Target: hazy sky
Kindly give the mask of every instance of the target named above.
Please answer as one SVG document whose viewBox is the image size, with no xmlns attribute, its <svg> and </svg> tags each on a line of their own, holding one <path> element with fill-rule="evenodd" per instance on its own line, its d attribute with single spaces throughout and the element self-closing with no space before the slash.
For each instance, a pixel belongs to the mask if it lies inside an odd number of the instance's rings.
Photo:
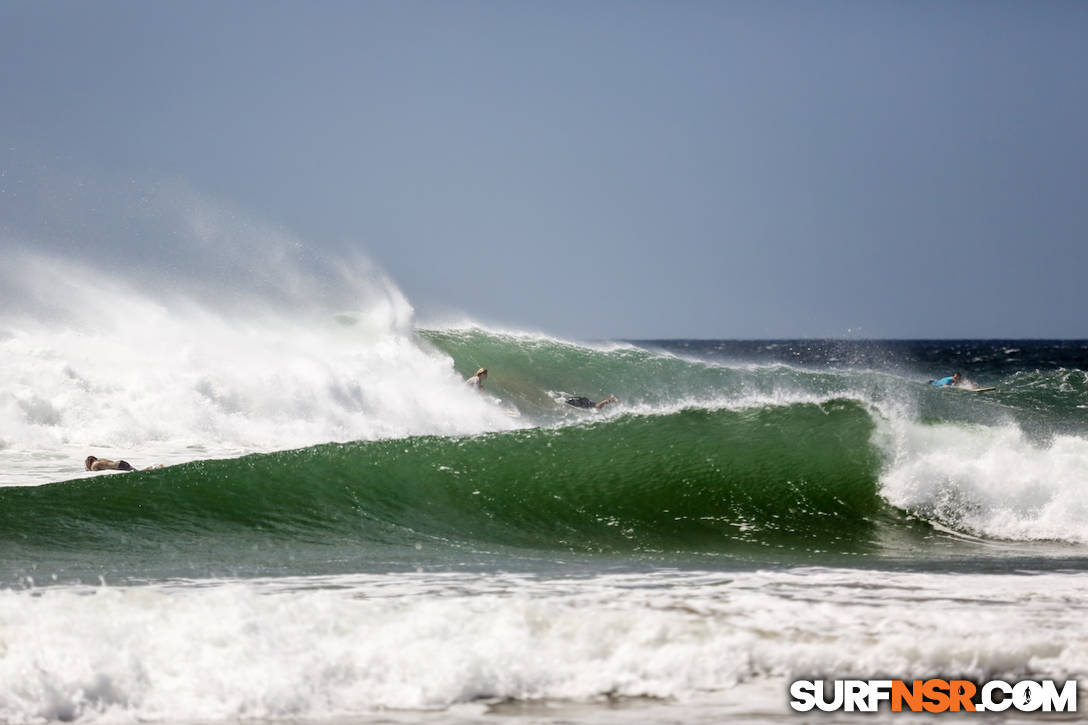
<svg viewBox="0 0 1088 725">
<path fill-rule="evenodd" d="M 735 2 L 546 1 L 70 2 L 0 0 L 0 223 L 8 233 L 39 234 L 57 220 L 27 189 L 26 175 L 46 170 L 85 182 L 106 196 L 126 179 L 179 184 L 318 247 L 360 249 L 387 271 L 425 319 L 446 313 L 573 337 L 1088 337 L 1084 290 L 1088 258 L 1088 2 L 979 1 Z M 82 249 L 107 257 L 126 241 L 89 233 Z M 69 203 L 66 235 L 78 235 L 82 201 Z"/>
</svg>

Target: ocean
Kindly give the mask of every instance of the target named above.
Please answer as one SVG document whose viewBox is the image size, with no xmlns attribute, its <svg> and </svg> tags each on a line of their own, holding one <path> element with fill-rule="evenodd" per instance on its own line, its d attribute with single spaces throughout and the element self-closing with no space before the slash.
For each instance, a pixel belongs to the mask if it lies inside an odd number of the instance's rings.
<svg viewBox="0 0 1088 725">
<path fill-rule="evenodd" d="M 477 324 L 419 325 L 394 287 L 360 312 L 295 315 L 226 312 L 97 280 L 60 311 L 33 298 L 0 316 L 0 722 L 328 723 L 913 722 L 903 713 L 800 715 L 790 709 L 789 684 L 797 679 L 1088 679 L 1088 341 L 671 340 L 582 342 Z M 88 473 L 85 456 L 126 460 L 147 471 Z M 932 387 L 926 381 L 955 372 L 992 392 Z M 572 408 L 566 397 L 620 400 L 594 411 Z M 1008 712 L 964 721 L 1034 722 L 1031 715 Z M 463 383 L 481 365 L 490 371 L 482 392 Z"/>
</svg>

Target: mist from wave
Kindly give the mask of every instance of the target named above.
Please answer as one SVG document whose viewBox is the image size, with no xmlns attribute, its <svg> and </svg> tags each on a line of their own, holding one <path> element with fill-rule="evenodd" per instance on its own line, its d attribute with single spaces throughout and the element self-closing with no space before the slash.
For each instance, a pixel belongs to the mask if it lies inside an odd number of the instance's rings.
<svg viewBox="0 0 1088 725">
<path fill-rule="evenodd" d="M 350 250 L 342 256 L 319 253 L 283 230 L 245 218 L 186 189 L 163 189 L 140 208 L 148 246 L 121 259 L 114 254 L 97 258 L 16 236 L 3 239 L 7 254 L 0 275 L 0 374 L 0 485 L 57 481 L 76 474 L 85 455 L 127 459 L 140 466 L 278 450 L 333 441 L 364 440 L 426 434 L 454 435 L 512 428 L 512 419 L 492 402 L 467 390 L 449 358 L 416 336 L 413 308 L 395 284 L 361 254 Z M 88 232 L 92 237 L 117 231 L 109 226 Z"/>
</svg>

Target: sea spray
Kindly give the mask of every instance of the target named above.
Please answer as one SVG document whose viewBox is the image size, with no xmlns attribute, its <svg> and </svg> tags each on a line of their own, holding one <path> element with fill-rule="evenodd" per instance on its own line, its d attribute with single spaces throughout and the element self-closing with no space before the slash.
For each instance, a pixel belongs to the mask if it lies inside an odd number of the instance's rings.
<svg viewBox="0 0 1088 725">
<path fill-rule="evenodd" d="M 180 185 L 155 186 L 138 199 L 122 191 L 108 204 L 120 217 L 71 225 L 41 242 L 12 234 L 3 239 L 7 256 L 0 274 L 0 371 L 0 483 L 8 485 L 59 480 L 77 474 L 85 455 L 129 459 L 138 466 L 231 456 L 338 441 L 390 438 L 428 433 L 450 435 L 513 428 L 514 420 L 494 396 L 466 390 L 451 359 L 416 335 L 412 307 L 394 283 L 357 250 L 320 253 L 287 231 L 255 221 Z M 87 243 L 113 234 L 120 238 L 109 253 L 94 257 L 72 244 L 69 235 L 85 235 Z"/>
<path fill-rule="evenodd" d="M 71 450 L 73 470 L 85 454 L 136 459 L 139 463 L 174 462 L 195 456 L 220 457 L 250 451 L 268 451 L 326 442 L 394 437 L 423 433 L 458 434 L 511 427 L 511 420 L 488 398 L 464 389 L 450 359 L 395 325 L 399 309 L 383 328 L 373 309 L 358 315 L 322 318 L 312 313 L 291 318 L 261 312 L 248 315 L 221 313 L 194 302 L 161 302 L 108 281 L 94 285 L 53 275 L 55 296 L 68 298 L 78 319 L 65 322 L 8 321 L 9 336 L 0 343 L 0 369 L 7 384 L 0 396 L 4 451 Z"/>
</svg>

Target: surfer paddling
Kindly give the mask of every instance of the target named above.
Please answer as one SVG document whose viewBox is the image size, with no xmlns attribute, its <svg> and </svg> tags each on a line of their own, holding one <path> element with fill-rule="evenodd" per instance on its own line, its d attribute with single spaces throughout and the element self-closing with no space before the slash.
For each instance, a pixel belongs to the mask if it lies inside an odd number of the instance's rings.
<svg viewBox="0 0 1088 725">
<path fill-rule="evenodd" d="M 580 397 L 568 398 L 565 403 L 574 407 L 589 409 L 599 409 L 609 404 L 619 402 L 619 399 L 611 394 L 609 397 L 599 402 L 594 402 L 585 397 Z"/>
<path fill-rule="evenodd" d="M 118 470 L 123 471 L 133 471 L 138 470 L 126 461 L 122 460 L 115 461 L 107 459 L 101 459 L 92 455 L 85 458 L 85 466 L 88 471 Z M 157 468 L 162 468 L 162 464 L 157 466 L 150 466 L 141 470 L 145 471 Z"/>
<path fill-rule="evenodd" d="M 479 368 L 474 375 L 465 381 L 468 385 L 477 389 L 483 389 L 483 381 L 487 378 L 488 372 L 486 368 Z"/>
<path fill-rule="evenodd" d="M 963 384 L 963 379 L 961 373 L 956 372 L 952 375 L 944 378 L 928 381 L 931 385 L 939 387 L 955 386 L 959 386 Z"/>
<path fill-rule="evenodd" d="M 960 372 L 956 372 L 951 376 L 936 380 L 929 381 L 929 384 L 939 387 L 954 387 L 973 392 L 987 392 L 996 390 L 996 387 L 980 387 L 976 384 L 963 378 Z"/>
</svg>

